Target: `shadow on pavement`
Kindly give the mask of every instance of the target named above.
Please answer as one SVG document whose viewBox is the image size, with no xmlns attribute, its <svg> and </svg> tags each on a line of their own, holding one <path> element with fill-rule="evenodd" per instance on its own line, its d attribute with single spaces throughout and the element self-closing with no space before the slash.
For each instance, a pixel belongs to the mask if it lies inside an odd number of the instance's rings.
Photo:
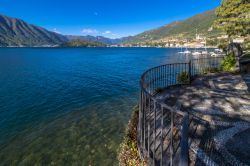
<svg viewBox="0 0 250 166">
<path fill-rule="evenodd" d="M 248 88 L 248 92 L 250 93 L 250 74 L 243 74 L 241 75 Z"/>
</svg>

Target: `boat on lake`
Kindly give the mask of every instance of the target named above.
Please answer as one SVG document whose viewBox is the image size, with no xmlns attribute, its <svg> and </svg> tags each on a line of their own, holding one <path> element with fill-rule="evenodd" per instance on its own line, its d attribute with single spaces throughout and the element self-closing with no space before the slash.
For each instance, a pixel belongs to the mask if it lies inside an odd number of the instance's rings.
<svg viewBox="0 0 250 166">
<path fill-rule="evenodd" d="M 187 49 L 189 48 L 186 48 L 185 52 L 184 50 L 183 52 L 181 47 L 181 52 L 178 52 L 178 54 L 183 54 L 187 55 L 193 53 Z"/>
<path fill-rule="evenodd" d="M 202 53 L 198 51 L 195 51 L 191 54 L 195 56 L 202 55 Z"/>
</svg>

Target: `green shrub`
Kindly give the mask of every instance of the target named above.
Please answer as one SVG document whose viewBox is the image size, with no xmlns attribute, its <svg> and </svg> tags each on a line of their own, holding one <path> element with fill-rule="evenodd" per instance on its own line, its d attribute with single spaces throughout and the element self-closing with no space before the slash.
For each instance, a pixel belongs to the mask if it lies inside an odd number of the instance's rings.
<svg viewBox="0 0 250 166">
<path fill-rule="evenodd" d="M 177 77 L 177 82 L 180 84 L 188 84 L 190 81 L 190 77 L 188 73 L 189 72 L 182 72 L 178 74 Z"/>
<path fill-rule="evenodd" d="M 218 47 L 219 49 L 226 50 L 228 45 L 229 44 L 224 44 L 226 43 L 222 44 L 219 44 Z"/>
<path fill-rule="evenodd" d="M 221 67 L 223 71 L 228 72 L 233 72 L 235 70 L 236 64 L 236 60 L 234 55 L 232 54 L 228 54 L 230 55 L 225 56 L 221 64 Z"/>
<path fill-rule="evenodd" d="M 130 121 L 128 125 L 124 139 L 120 146 L 118 154 L 119 165 L 122 166 L 143 166 L 147 164 L 141 160 L 139 154 L 137 142 L 137 127 L 139 115 L 139 108 L 138 106 L 134 108 Z"/>
</svg>

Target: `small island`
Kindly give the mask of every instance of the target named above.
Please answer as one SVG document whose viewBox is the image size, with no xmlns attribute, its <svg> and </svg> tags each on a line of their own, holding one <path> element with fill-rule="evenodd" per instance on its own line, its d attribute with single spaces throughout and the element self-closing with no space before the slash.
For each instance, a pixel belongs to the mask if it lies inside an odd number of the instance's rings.
<svg viewBox="0 0 250 166">
<path fill-rule="evenodd" d="M 58 46 L 61 47 L 75 47 L 73 48 L 78 47 L 106 47 L 107 45 L 103 43 L 99 42 L 91 41 L 89 41 L 77 39 L 76 40 L 72 40 L 64 43 Z"/>
</svg>

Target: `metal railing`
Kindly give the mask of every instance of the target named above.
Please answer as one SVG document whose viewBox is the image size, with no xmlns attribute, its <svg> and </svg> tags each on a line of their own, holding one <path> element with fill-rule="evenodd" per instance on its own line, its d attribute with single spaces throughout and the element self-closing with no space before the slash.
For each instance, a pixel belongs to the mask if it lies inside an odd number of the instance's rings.
<svg viewBox="0 0 250 166">
<path fill-rule="evenodd" d="M 182 72 L 188 73 L 190 81 L 192 76 L 203 74 L 203 72 L 212 68 L 219 68 L 222 58 L 223 57 L 215 57 L 211 58 L 207 58 L 193 59 L 186 63 L 167 64 L 150 69 L 143 74 L 140 82 L 141 90 L 139 108 L 140 106 L 138 129 L 138 143 L 140 152 L 143 159 L 147 161 L 149 165 L 174 165 L 187 166 L 189 158 L 188 151 L 188 139 L 189 117 L 188 113 L 180 111 L 175 105 L 175 99 L 171 99 L 171 97 L 159 99 L 156 94 L 161 91 L 161 89 L 176 85 L 179 85 L 183 83 L 178 82 L 177 78 Z"/>
</svg>

